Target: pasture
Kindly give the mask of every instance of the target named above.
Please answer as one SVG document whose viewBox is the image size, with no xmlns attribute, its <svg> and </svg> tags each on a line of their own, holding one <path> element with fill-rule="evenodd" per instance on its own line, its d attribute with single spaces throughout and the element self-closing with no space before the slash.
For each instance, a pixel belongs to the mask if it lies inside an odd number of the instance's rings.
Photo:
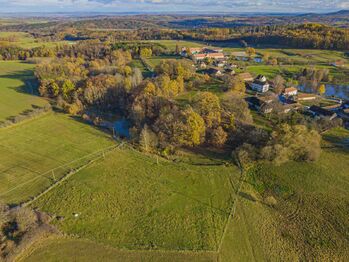
<svg viewBox="0 0 349 262">
<path fill-rule="evenodd" d="M 0 64 L 0 121 L 12 116 L 16 116 L 26 110 L 30 109 L 34 106 L 44 106 L 47 102 L 47 101 L 35 95 L 37 92 L 36 88 L 36 84 L 33 73 L 34 65 L 16 61 L 1 61 Z"/>
<path fill-rule="evenodd" d="M 109 153 L 104 161 L 97 162 L 76 174 L 62 184 L 33 202 L 32 206 L 49 213 L 64 218 L 55 222 L 57 227 L 66 233 L 118 248 L 133 250 L 173 250 L 216 251 L 219 245 L 226 222 L 235 196 L 234 192 L 240 175 L 239 170 L 234 166 L 226 165 L 220 160 L 213 160 L 205 156 L 199 157 L 185 156 L 182 161 L 174 162 L 155 158 L 127 148 L 121 148 Z M 75 212 L 79 217 L 72 216 Z"/>
<path fill-rule="evenodd" d="M 68 259 L 72 259 L 77 262 L 90 261 L 116 261 L 131 262 L 135 261 L 154 262 L 166 261 L 175 262 L 184 262 L 195 261 L 199 262 L 216 261 L 218 255 L 214 252 L 189 252 L 167 251 L 136 251 L 122 250 L 113 248 L 86 240 L 74 239 L 51 239 L 32 247 L 30 251 L 18 258 L 17 262 L 39 262 L 43 261 L 47 262 L 60 261 L 67 261 Z"/>
<path fill-rule="evenodd" d="M 24 122 L 8 128 L 0 129 L 0 198 L 6 202 L 11 204 L 15 204 L 29 199 L 42 191 L 72 168 L 76 167 L 80 162 L 65 166 L 54 171 L 55 172 L 44 173 L 54 168 L 58 167 L 99 150 L 112 146 L 115 143 L 110 139 L 110 135 L 104 133 L 88 125 L 79 122 L 65 115 L 57 114 L 52 113 L 36 119 Z"/>
<path fill-rule="evenodd" d="M 286 261 L 307 260 L 322 261 L 326 260 L 337 261 L 343 261 L 349 254 L 349 246 L 347 234 L 349 228 L 348 213 L 349 194 L 347 189 L 349 184 L 349 156 L 348 145 L 349 131 L 338 128 L 324 134 L 323 151 L 319 161 L 311 163 L 290 162 L 280 166 L 275 166 L 268 164 L 261 164 L 249 171 L 248 177 L 238 201 L 237 212 L 234 223 L 230 223 L 228 233 L 223 246 L 221 256 L 226 262 L 238 257 L 242 260 L 250 261 L 254 260 L 258 261 L 267 260 L 271 261 L 280 260 Z M 268 197 L 274 197 L 277 202 L 274 206 L 269 206 Z"/>
</svg>

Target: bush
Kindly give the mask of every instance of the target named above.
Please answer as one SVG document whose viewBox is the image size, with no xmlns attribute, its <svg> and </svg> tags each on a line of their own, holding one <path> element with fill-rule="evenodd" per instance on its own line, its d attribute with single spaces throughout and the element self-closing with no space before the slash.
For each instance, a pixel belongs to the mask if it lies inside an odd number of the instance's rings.
<svg viewBox="0 0 349 262">
<path fill-rule="evenodd" d="M 21 114 L 14 117 L 8 118 L 7 120 L 0 122 L 0 128 L 2 128 L 10 126 L 21 122 L 38 116 L 46 112 L 48 112 L 52 110 L 52 108 L 50 104 L 48 104 L 43 107 L 34 107 L 33 105 L 33 109 L 24 111 Z"/>
</svg>

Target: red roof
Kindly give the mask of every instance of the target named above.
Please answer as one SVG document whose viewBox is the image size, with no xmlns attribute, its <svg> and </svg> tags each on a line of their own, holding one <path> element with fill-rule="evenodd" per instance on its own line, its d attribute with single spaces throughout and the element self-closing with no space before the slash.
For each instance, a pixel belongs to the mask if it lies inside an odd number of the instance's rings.
<svg viewBox="0 0 349 262">
<path fill-rule="evenodd" d="M 285 88 L 284 93 L 291 93 L 299 90 L 296 89 L 298 88 L 292 87 L 288 87 L 290 88 Z"/>
<path fill-rule="evenodd" d="M 208 56 L 206 57 L 223 57 L 224 59 L 224 54 L 222 53 L 210 53 L 206 55 Z"/>
</svg>

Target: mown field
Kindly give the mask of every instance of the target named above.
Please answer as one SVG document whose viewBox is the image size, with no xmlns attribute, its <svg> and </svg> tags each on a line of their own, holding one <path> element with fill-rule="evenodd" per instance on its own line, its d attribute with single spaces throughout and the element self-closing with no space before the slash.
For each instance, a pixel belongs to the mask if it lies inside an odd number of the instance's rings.
<svg viewBox="0 0 349 262">
<path fill-rule="evenodd" d="M 33 93 L 36 93 L 36 84 L 33 73 L 34 65 L 26 63 L 14 61 L 1 61 L 0 64 L 0 121 L 12 116 L 16 116 L 26 110 L 30 109 L 34 106 L 44 106 L 47 102 L 43 99 L 37 96 L 33 95 Z"/>
<path fill-rule="evenodd" d="M 64 218 L 54 223 L 64 232 L 114 247 L 135 250 L 183 250 L 216 251 L 219 245 L 222 235 L 234 198 L 234 192 L 239 176 L 239 170 L 233 166 L 226 166 L 222 161 L 212 160 L 204 156 L 187 161 L 175 163 L 160 159 L 158 164 L 156 158 L 125 148 L 116 150 L 108 155 L 104 161 L 98 162 L 76 174 L 60 186 L 56 188 L 34 202 L 32 206 L 49 213 Z M 78 217 L 72 216 L 79 213 Z"/>
<path fill-rule="evenodd" d="M 7 128 L 0 129 L 0 198 L 6 202 L 11 204 L 20 202 L 26 200 L 40 192 L 54 181 L 54 179 L 58 179 L 69 169 L 80 162 L 55 170 L 54 174 L 50 173 L 43 174 L 47 171 L 87 155 L 98 150 L 112 146 L 114 142 L 110 140 L 110 136 L 88 125 L 79 122 L 65 115 L 51 113 L 51 114 L 35 119 Z"/>
</svg>

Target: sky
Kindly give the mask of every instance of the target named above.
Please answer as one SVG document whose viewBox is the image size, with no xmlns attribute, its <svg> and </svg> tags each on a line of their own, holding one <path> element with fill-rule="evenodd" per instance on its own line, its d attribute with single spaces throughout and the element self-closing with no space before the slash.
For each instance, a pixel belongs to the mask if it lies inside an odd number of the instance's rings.
<svg viewBox="0 0 349 262">
<path fill-rule="evenodd" d="M 213 12 L 217 13 L 222 12 L 284 12 L 288 13 L 293 12 L 320 12 L 330 12 L 345 9 L 349 9 L 349 0 L 302 0 L 298 1 L 294 0 L 0 0 L 0 12 L 160 12 L 164 13 L 179 12 Z"/>
</svg>

